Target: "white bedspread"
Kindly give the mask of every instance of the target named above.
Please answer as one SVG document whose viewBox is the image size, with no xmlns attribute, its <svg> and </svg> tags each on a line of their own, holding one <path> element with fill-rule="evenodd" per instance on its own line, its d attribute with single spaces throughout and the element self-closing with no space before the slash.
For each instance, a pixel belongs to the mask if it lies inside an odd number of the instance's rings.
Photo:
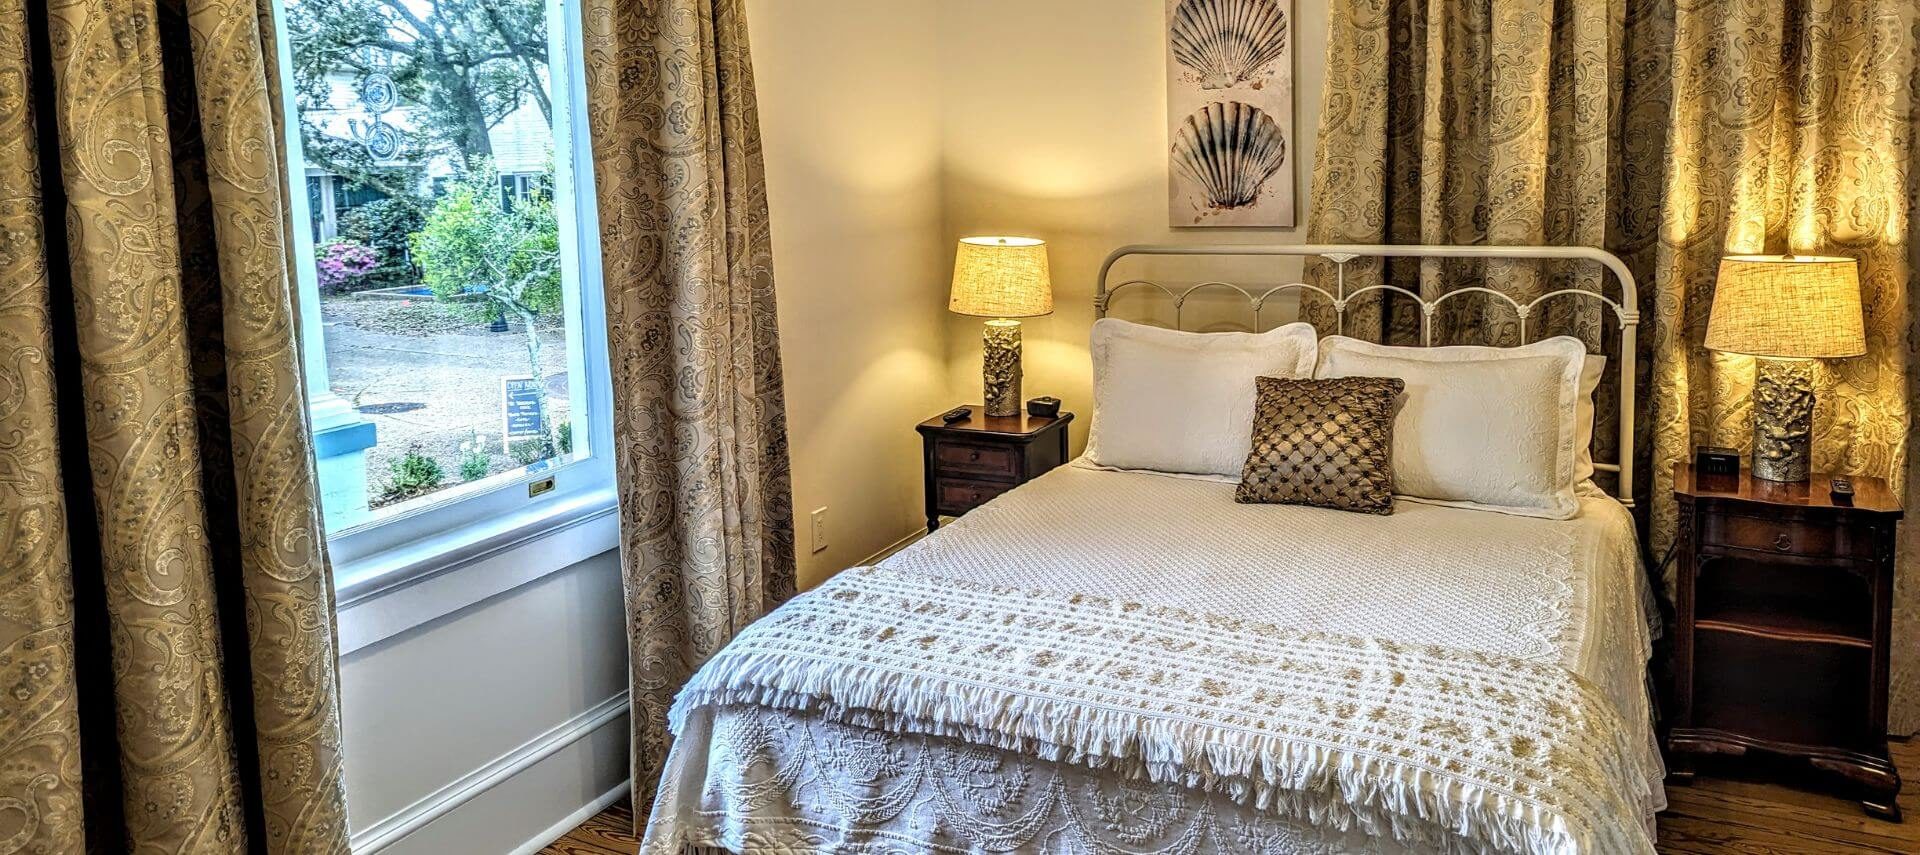
<svg viewBox="0 0 1920 855">
<path fill-rule="evenodd" d="M 1564 523 L 1402 502 L 1391 517 L 1233 503 L 1231 484 L 1065 466 L 984 506 L 873 570 L 857 573 L 787 607 L 759 637 L 729 648 L 682 699 L 680 735 L 649 828 L 646 851 L 670 851 L 683 843 L 848 851 L 1290 851 L 1551 849 L 1630 839 L 1632 849 L 1650 850 L 1651 814 L 1664 806 L 1642 679 L 1647 643 L 1631 520 L 1604 496 L 1583 499 L 1581 515 Z M 785 648 L 818 619 L 852 632 L 869 616 L 888 626 L 916 626 L 907 611 L 935 608 L 943 590 L 970 591 L 978 616 L 1040 602 L 1057 617 L 1082 609 L 1144 609 L 1170 638 L 1191 624 L 1178 643 L 1213 645 L 1208 626 L 1268 627 L 1267 633 L 1209 651 L 1203 664 L 1220 662 L 1222 649 L 1304 656 L 1315 668 L 1359 650 L 1380 668 L 1414 662 L 1427 699 L 1390 698 L 1380 709 L 1446 697 L 1433 669 L 1460 667 L 1459 691 L 1539 692 L 1537 717 L 1507 716 L 1498 703 L 1450 713 L 1462 744 L 1493 735 L 1576 765 L 1525 785 L 1559 800 L 1570 782 L 1602 782 L 1609 791 L 1577 818 L 1516 808 L 1534 795 L 1508 799 L 1485 816 L 1463 812 L 1501 772 L 1401 774 L 1370 789 L 1365 752 L 1332 736 L 1325 755 L 1295 751 L 1256 774 L 1218 774 L 1206 756 L 1156 764 L 1119 762 L 1124 751 L 1086 752 L 1087 742 L 1062 746 L 994 730 L 1003 719 L 960 708 L 896 707 L 831 680 L 804 681 Z M 1597 725 L 1611 751 L 1580 743 L 1594 734 L 1511 732 L 1569 703 Z M 751 678 L 756 655 L 782 673 Z M 1322 700 L 1302 699 L 1303 680 L 1287 702 L 1308 710 Z M 1385 697 L 1342 685 L 1325 696 Z M 1260 728 L 1233 720 L 1207 736 Z M 1289 787 L 1341 800 L 1338 811 Z M 1532 835 L 1514 821 L 1561 825 Z M 855 610 L 835 614 L 822 593 Z M 904 613 L 874 616 L 891 601 Z M 1064 644 L 1040 631 L 1034 643 Z"/>
</svg>

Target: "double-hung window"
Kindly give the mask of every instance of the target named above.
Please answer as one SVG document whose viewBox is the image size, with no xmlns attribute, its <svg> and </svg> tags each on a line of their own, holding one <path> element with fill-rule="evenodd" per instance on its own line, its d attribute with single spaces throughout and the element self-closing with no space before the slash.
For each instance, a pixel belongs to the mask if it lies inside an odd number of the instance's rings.
<svg viewBox="0 0 1920 855">
<path fill-rule="evenodd" d="M 349 600 L 605 509 L 611 504 L 610 425 L 591 162 L 585 124 L 578 9 L 573 0 L 277 0 L 299 313 L 324 518 L 344 600 Z"/>
</svg>

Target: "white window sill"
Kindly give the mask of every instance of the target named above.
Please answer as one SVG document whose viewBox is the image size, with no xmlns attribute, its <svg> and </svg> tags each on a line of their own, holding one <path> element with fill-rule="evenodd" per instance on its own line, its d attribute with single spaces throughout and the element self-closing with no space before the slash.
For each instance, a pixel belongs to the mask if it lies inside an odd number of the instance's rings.
<svg viewBox="0 0 1920 855">
<path fill-rule="evenodd" d="M 607 486 L 415 541 L 334 568 L 340 654 L 352 653 L 618 547 L 617 499 L 613 488 Z"/>
</svg>

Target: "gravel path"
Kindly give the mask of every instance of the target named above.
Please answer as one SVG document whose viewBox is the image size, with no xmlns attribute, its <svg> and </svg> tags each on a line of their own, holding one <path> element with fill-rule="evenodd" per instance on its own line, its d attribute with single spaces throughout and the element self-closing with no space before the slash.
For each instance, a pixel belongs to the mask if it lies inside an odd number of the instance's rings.
<svg viewBox="0 0 1920 855">
<path fill-rule="evenodd" d="M 519 466 L 501 450 L 502 377 L 529 374 L 525 336 L 516 323 L 509 332 L 489 332 L 486 322 L 473 322 L 444 307 L 424 301 L 408 303 L 388 299 L 344 297 L 322 301 L 331 388 L 376 424 L 378 444 L 367 450 L 369 496 L 376 499 L 394 461 L 412 447 L 439 462 L 447 487 L 459 483 L 460 446 L 477 430 L 487 439 L 492 474 Z M 546 380 L 548 416 L 557 423 L 566 421 L 568 411 L 565 331 L 557 324 L 542 329 L 542 373 Z"/>
</svg>

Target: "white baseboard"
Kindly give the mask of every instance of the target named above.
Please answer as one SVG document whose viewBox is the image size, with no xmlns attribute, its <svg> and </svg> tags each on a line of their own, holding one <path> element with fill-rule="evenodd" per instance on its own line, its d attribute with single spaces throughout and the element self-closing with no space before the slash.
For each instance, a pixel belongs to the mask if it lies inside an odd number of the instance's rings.
<svg viewBox="0 0 1920 855">
<path fill-rule="evenodd" d="M 629 706 L 629 694 L 624 691 L 597 704 L 353 835 L 350 842 L 351 850 L 356 855 L 371 855 L 391 845 L 509 779 L 516 774 L 544 760 L 626 714 Z M 619 796 L 608 794 L 600 797 L 610 804 Z"/>
<path fill-rule="evenodd" d="M 631 779 L 627 779 L 602 795 L 513 850 L 509 855 L 536 855 L 549 844 L 558 839 L 628 795 L 631 789 Z"/>
</svg>

